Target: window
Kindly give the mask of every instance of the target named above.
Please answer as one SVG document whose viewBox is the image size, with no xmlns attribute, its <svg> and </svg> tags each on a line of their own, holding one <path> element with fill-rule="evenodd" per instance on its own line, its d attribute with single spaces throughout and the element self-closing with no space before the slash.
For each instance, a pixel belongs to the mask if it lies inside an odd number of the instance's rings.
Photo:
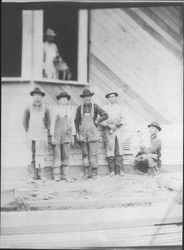
<svg viewBox="0 0 184 250">
<path fill-rule="evenodd" d="M 57 35 L 54 41 L 57 46 L 59 53 L 63 59 L 68 65 L 70 69 L 72 75 L 71 80 L 77 81 L 77 57 L 78 35 L 78 10 L 74 7 L 69 7 L 63 6 L 59 5 L 61 6 L 52 6 L 46 7 L 43 9 L 44 29 L 44 35 L 48 27 L 54 30 Z"/>
<path fill-rule="evenodd" d="M 5 77 L 20 77 L 21 75 L 21 53 L 22 47 L 21 49 L 22 43 L 22 20 L 21 11 L 17 6 L 13 5 L 7 5 L 7 4 L 2 6 L 2 21 L 1 25 L 2 31 L 1 49 L 2 53 L 1 64 L 1 68 L 2 76 Z"/>
</svg>

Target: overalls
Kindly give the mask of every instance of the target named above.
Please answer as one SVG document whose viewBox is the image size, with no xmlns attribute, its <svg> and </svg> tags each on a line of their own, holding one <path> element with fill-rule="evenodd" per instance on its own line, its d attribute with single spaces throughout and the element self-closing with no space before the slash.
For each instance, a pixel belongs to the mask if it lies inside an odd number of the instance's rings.
<svg viewBox="0 0 184 250">
<path fill-rule="evenodd" d="M 53 148 L 54 150 L 54 167 L 58 167 L 60 168 L 61 176 L 63 176 L 67 175 L 69 162 L 70 153 L 71 133 L 71 129 L 69 125 L 67 116 L 62 117 L 58 116 L 57 117 L 55 128 L 54 137 L 56 141 L 56 146 L 55 144 Z"/>
<path fill-rule="evenodd" d="M 98 146 L 99 134 L 93 120 L 94 108 L 93 103 L 92 106 L 91 112 L 87 112 L 83 110 L 83 104 L 81 108 L 81 112 L 82 122 L 79 131 L 80 140 L 80 144 L 82 151 L 83 164 L 84 170 L 84 174 L 85 176 L 89 175 L 89 177 L 91 177 L 97 175 L 98 159 Z"/>
</svg>

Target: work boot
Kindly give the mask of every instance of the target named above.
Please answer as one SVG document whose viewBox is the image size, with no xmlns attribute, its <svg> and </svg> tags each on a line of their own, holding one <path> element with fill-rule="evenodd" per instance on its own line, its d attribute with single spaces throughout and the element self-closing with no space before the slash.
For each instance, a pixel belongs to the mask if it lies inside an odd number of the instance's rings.
<svg viewBox="0 0 184 250">
<path fill-rule="evenodd" d="M 54 178 L 53 173 L 53 169 L 54 168 L 50 167 L 48 169 L 48 174 L 47 178 L 50 180 L 53 180 Z"/>
<path fill-rule="evenodd" d="M 40 170 L 38 168 L 34 168 L 34 173 L 33 178 L 34 180 L 38 180 L 41 179 L 38 172 Z"/>
<path fill-rule="evenodd" d="M 84 180 L 87 180 L 89 177 L 89 167 L 84 167 L 83 171 L 84 175 Z"/>
<path fill-rule="evenodd" d="M 92 168 L 92 177 L 94 180 L 97 179 L 97 171 L 98 173 L 97 168 Z"/>
</svg>

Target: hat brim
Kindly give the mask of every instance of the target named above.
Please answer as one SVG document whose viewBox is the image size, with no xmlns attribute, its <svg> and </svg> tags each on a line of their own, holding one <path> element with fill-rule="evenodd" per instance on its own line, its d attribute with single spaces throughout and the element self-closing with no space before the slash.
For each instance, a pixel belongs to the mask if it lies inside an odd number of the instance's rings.
<svg viewBox="0 0 184 250">
<path fill-rule="evenodd" d="M 33 96 L 34 94 L 38 94 L 42 96 L 42 97 L 46 95 L 45 94 L 44 92 L 32 91 L 31 90 L 30 95 Z"/>
<path fill-rule="evenodd" d="M 58 100 L 65 97 L 69 100 L 71 99 L 71 96 L 67 95 L 62 95 L 64 96 L 57 96 L 56 99 Z"/>
<path fill-rule="evenodd" d="M 56 34 L 50 34 L 44 33 L 45 36 L 53 36 L 54 37 L 58 35 Z"/>
<path fill-rule="evenodd" d="M 110 92 L 112 93 L 108 93 L 108 94 L 104 96 L 107 98 L 110 96 L 108 95 L 114 94 L 117 98 L 118 94 L 119 93 L 114 92 Z"/>
<path fill-rule="evenodd" d="M 95 94 L 93 93 L 89 93 L 91 94 L 87 94 L 85 95 L 81 94 L 80 97 L 83 98 L 87 96 L 93 96 Z"/>
<path fill-rule="evenodd" d="M 146 125 L 149 127 L 155 127 L 160 131 L 161 131 L 161 127 L 160 127 L 156 125 Z"/>
</svg>

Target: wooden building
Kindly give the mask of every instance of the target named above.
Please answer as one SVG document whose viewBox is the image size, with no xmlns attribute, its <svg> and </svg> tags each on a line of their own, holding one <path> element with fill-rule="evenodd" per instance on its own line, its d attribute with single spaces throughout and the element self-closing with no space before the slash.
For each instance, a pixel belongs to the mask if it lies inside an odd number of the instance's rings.
<svg viewBox="0 0 184 250">
<path fill-rule="evenodd" d="M 84 87 L 88 86 L 95 92 L 94 101 L 103 106 L 106 101 L 104 96 L 108 91 L 115 90 L 119 93 L 119 103 L 127 107 L 133 118 L 135 124 L 146 124 L 154 120 L 158 121 L 165 129 L 163 133 L 164 142 L 167 147 L 167 151 L 165 155 L 165 165 L 182 165 L 182 136 L 183 66 L 183 5 L 179 1 L 175 3 L 147 3 L 141 4 L 137 1 L 128 4 L 120 1 L 101 3 L 93 3 L 82 1 L 75 3 L 68 1 L 35 1 L 31 3 L 27 1 L 18 1 L 4 0 L 2 7 L 2 118 L 2 148 L 1 152 L 2 168 L 26 168 L 30 154 L 26 140 L 26 135 L 23 129 L 22 120 L 23 111 L 30 101 L 29 93 L 35 85 L 46 91 L 46 103 L 51 106 L 57 104 L 56 96 L 60 91 L 64 90 L 72 96 L 71 104 L 75 106 L 81 103 L 80 95 Z M 43 37 L 45 30 L 50 25 L 59 33 L 57 44 L 72 68 L 73 76 L 72 81 L 54 81 L 42 78 L 42 55 Z M 77 145 L 73 147 L 71 165 L 80 166 L 82 162 L 80 150 Z M 103 141 L 100 141 L 99 165 L 106 165 Z M 51 157 L 49 152 L 47 161 L 51 163 Z"/>
</svg>

